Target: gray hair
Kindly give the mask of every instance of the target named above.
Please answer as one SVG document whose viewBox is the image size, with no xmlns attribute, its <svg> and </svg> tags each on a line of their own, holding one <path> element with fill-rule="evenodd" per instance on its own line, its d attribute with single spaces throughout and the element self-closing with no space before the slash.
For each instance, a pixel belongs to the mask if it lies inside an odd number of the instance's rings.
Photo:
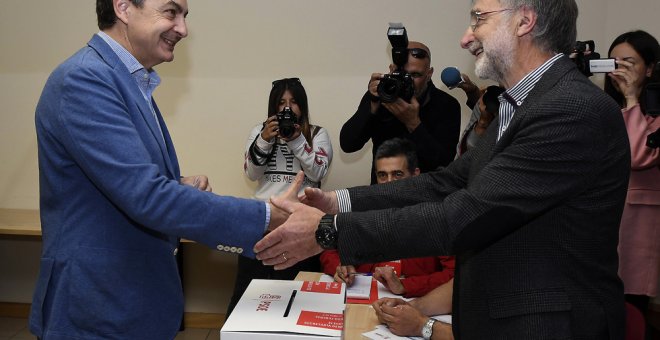
<svg viewBox="0 0 660 340">
<path fill-rule="evenodd" d="M 518 9 L 524 7 L 530 8 L 536 12 L 537 16 L 537 22 L 531 34 L 535 39 L 536 44 L 544 51 L 556 53 L 570 53 L 574 47 L 577 35 L 577 27 L 578 8 L 575 0 L 499 0 L 501 4 L 508 8 Z"/>
</svg>

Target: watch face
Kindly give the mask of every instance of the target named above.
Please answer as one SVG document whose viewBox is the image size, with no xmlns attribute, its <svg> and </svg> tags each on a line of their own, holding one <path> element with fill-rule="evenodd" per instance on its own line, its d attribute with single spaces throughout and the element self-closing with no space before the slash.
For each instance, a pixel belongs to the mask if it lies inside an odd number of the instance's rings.
<svg viewBox="0 0 660 340">
<path fill-rule="evenodd" d="M 322 220 L 320 225 L 319 225 L 315 235 L 318 244 L 324 249 L 336 249 L 336 246 L 337 232 L 335 228 L 332 224 L 332 220 L 328 221 L 330 222 Z"/>
</svg>

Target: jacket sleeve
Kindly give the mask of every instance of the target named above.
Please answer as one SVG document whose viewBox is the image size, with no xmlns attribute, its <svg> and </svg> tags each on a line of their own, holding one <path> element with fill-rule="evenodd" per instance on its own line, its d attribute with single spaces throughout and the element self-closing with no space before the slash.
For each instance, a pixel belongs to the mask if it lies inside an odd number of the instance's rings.
<svg viewBox="0 0 660 340">
<path fill-rule="evenodd" d="M 215 248 L 219 244 L 241 246 L 246 250 L 242 255 L 253 256 L 252 247 L 262 236 L 265 228 L 265 203 L 257 201 L 218 195 L 180 184 L 178 179 L 168 178 L 154 162 L 154 158 L 162 157 L 155 140 L 142 126 L 144 119 L 152 114 L 144 103 L 141 95 L 130 96 L 134 81 L 129 75 L 119 81 L 114 71 L 88 57 L 82 62 L 91 64 L 51 79 L 50 86 L 59 90 L 45 90 L 39 105 L 45 113 L 37 118 L 38 131 L 42 134 L 40 143 L 48 143 L 48 158 L 66 160 L 68 169 L 79 167 L 80 172 L 75 176 L 86 180 L 77 182 L 79 194 L 71 197 L 69 204 L 80 206 L 75 209 L 94 209 L 96 218 L 117 218 L 118 212 L 135 224 L 164 234 L 187 238 Z M 83 211 L 75 217 L 88 216 Z"/>
<path fill-rule="evenodd" d="M 541 214 L 561 204 L 587 188 L 606 168 L 608 177 L 619 179 L 618 184 L 629 177 L 630 169 L 628 140 L 619 140 L 625 137 L 620 111 L 599 91 L 589 90 L 590 97 L 584 99 L 579 91 L 593 85 L 585 82 L 585 87 L 561 88 L 570 82 L 552 88 L 552 92 L 564 91 L 560 100 L 554 100 L 554 93 L 540 105 L 531 104 L 525 113 L 521 107 L 511 122 L 520 126 L 509 127 L 508 133 L 496 144 L 497 124 L 492 124 L 476 148 L 453 162 L 448 167 L 402 180 L 376 186 L 348 188 L 353 213 L 338 213 L 336 220 L 339 233 L 338 245 L 342 263 L 379 262 L 394 258 L 446 255 L 483 249 L 534 220 Z M 618 185 L 611 188 L 615 194 L 620 194 Z"/>
<path fill-rule="evenodd" d="M 449 281 L 454 277 L 455 261 L 453 256 L 439 256 L 431 259 L 437 264 L 434 273 L 409 276 L 401 280 L 406 292 L 403 296 L 407 298 L 423 296 L 435 288 Z"/>
<path fill-rule="evenodd" d="M 455 157 L 460 133 L 461 111 L 459 102 L 454 98 L 443 93 L 440 93 L 431 98 L 432 102 L 425 106 L 420 108 L 420 110 L 425 110 L 425 115 L 438 115 L 442 118 L 427 119 L 423 121 L 415 130 L 410 133 L 411 140 L 415 143 L 419 159 L 420 168 L 425 169 L 434 169 L 440 166 L 447 166 Z"/>
<path fill-rule="evenodd" d="M 253 128 L 246 142 L 244 162 L 244 170 L 248 178 L 252 181 L 258 181 L 264 174 L 269 155 L 272 150 L 274 143 L 270 143 L 262 139 L 260 134 L 262 127 L 259 125 Z"/>
<path fill-rule="evenodd" d="M 368 91 L 363 97 L 356 112 L 342 127 L 340 133 L 340 147 L 344 152 L 349 153 L 358 151 L 372 138 L 371 123 L 374 115 L 371 112 L 371 103 Z"/>
<path fill-rule="evenodd" d="M 336 273 L 336 269 L 340 264 L 339 256 L 336 250 L 326 250 L 321 253 L 320 258 L 321 266 L 324 273 L 332 276 Z"/>
<path fill-rule="evenodd" d="M 629 109 L 623 111 L 623 116 L 625 123 L 631 149 L 631 164 L 632 170 L 642 170 L 660 165 L 660 148 L 651 148 L 646 146 L 647 136 L 660 128 L 660 118 L 642 114 L 639 104 Z"/>
<path fill-rule="evenodd" d="M 298 138 L 287 143 L 290 149 L 299 161 L 306 176 L 313 181 L 320 182 L 327 174 L 333 155 L 331 141 L 326 129 L 318 127 L 319 130 L 313 138 L 313 148 L 309 146 L 302 134 L 299 135 Z"/>
</svg>

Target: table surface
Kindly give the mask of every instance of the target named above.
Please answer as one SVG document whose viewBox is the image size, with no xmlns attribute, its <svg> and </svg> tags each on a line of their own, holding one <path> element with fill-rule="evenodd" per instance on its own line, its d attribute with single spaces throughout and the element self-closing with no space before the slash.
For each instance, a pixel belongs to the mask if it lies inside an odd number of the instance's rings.
<svg viewBox="0 0 660 340">
<path fill-rule="evenodd" d="M 362 333 L 373 330 L 379 323 L 380 325 L 374 310 L 370 304 L 347 304 L 345 312 L 344 326 L 343 339 L 359 339 L 363 338 Z M 300 271 L 294 280 L 303 281 L 318 281 L 323 273 L 309 272 Z"/>
<path fill-rule="evenodd" d="M 39 212 L 38 210 L 23 209 L 0 209 L 0 235 L 13 235 L 36 236 L 41 236 L 41 228 Z"/>
</svg>

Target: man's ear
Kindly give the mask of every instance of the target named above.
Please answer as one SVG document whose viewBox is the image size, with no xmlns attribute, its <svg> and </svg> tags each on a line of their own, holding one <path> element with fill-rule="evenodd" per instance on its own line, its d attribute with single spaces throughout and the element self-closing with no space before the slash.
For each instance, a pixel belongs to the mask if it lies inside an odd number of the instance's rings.
<svg viewBox="0 0 660 340">
<path fill-rule="evenodd" d="M 396 69 L 396 65 L 392 64 L 390 64 L 389 69 L 390 69 L 390 73 L 395 71 Z"/>
<path fill-rule="evenodd" d="M 125 24 L 127 23 L 128 16 L 127 12 L 130 6 L 129 1 L 130 0 L 113 0 L 113 5 L 116 17 Z"/>
<path fill-rule="evenodd" d="M 537 13 L 531 8 L 527 6 L 522 6 L 518 11 L 517 15 L 519 20 L 518 25 L 516 32 L 517 36 L 521 37 L 528 34 L 532 32 L 536 24 L 537 18 Z"/>
</svg>

